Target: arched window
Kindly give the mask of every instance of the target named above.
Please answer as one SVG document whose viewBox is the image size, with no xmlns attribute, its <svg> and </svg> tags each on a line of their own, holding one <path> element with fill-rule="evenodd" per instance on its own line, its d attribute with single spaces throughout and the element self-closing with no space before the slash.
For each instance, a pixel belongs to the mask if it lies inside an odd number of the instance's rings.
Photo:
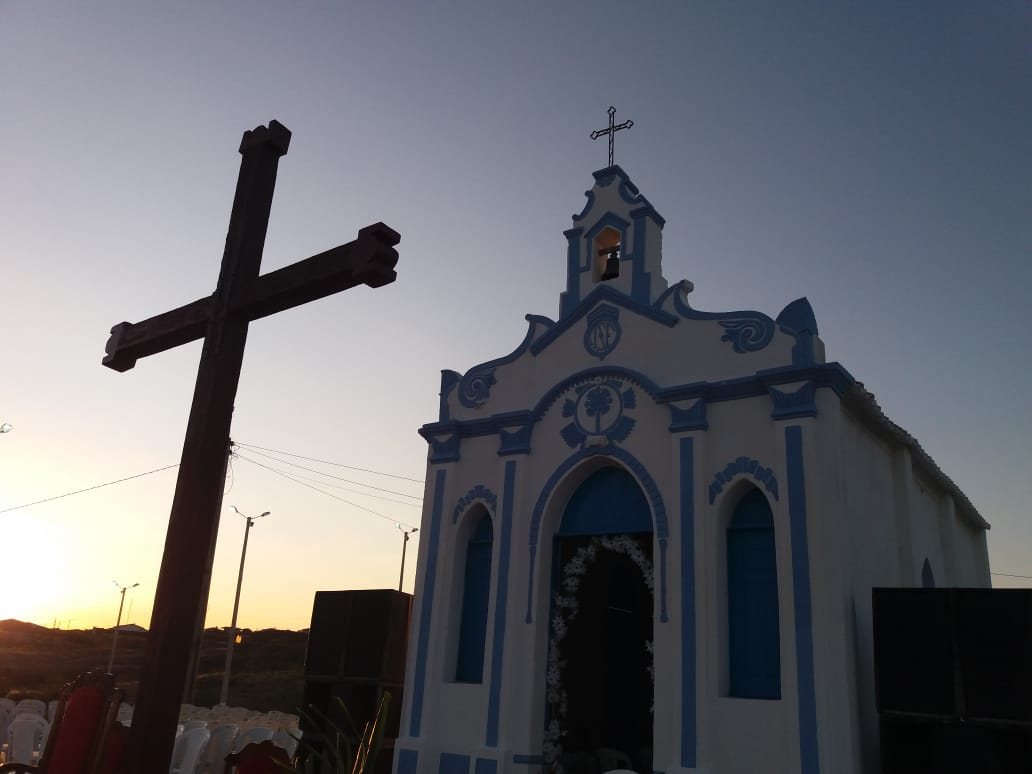
<svg viewBox="0 0 1032 774">
<path fill-rule="evenodd" d="M 736 697 L 780 699 L 780 645 L 777 577 L 773 517 L 767 500 L 759 490 L 754 488 L 744 495 L 735 508 L 726 534 L 727 552 L 728 630 L 729 642 L 729 695 Z"/>
<path fill-rule="evenodd" d="M 493 531 L 491 519 L 488 513 L 484 512 L 477 523 L 466 550 L 464 585 L 455 681 L 473 683 L 482 683 L 491 573 Z"/>
</svg>

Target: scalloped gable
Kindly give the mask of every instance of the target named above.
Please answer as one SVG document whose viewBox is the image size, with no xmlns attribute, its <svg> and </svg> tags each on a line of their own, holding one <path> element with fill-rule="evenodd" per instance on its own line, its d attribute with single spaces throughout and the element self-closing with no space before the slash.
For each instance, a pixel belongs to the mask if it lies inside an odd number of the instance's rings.
<svg viewBox="0 0 1032 774">
<path fill-rule="evenodd" d="M 528 411 L 546 391 L 569 375 L 601 365 L 627 369 L 645 375 L 665 390 L 751 377 L 761 373 L 807 368 L 823 362 L 822 347 L 814 347 L 815 337 L 807 330 L 800 332 L 757 311 L 703 312 L 692 309 L 682 297 L 692 284 L 685 282 L 672 287 L 648 307 L 606 285 L 599 286 L 569 315 L 556 323 L 543 316 L 527 315 L 528 330 L 521 344 L 508 355 L 476 365 L 463 374 L 449 370 L 442 371 L 440 422 L 480 420 L 488 416 Z M 803 298 L 795 304 L 810 305 Z"/>
</svg>

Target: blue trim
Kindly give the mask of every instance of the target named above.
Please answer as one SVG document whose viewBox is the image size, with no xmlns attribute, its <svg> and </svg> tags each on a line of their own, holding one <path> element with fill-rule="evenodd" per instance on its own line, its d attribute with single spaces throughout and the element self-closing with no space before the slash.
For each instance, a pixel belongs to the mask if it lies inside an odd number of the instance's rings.
<svg viewBox="0 0 1032 774">
<path fill-rule="evenodd" d="M 770 395 L 772 403 L 771 418 L 777 420 L 817 416 L 817 409 L 815 401 L 816 385 L 814 381 L 808 381 L 800 388 L 792 392 L 786 392 L 770 386 Z"/>
<path fill-rule="evenodd" d="M 510 354 L 475 366 L 464 374 L 459 382 L 458 395 L 460 403 L 467 408 L 478 408 L 489 399 L 491 387 L 496 383 L 495 368 L 511 363 L 522 356 L 536 336 L 538 326 L 553 328 L 556 324 L 544 316 L 527 314 L 525 318 L 529 324 L 527 332 L 521 344 Z"/>
<path fill-rule="evenodd" d="M 680 590 L 682 607 L 681 636 L 681 767 L 695 768 L 697 756 L 697 740 L 696 697 L 697 690 L 696 667 L 695 549 L 694 536 L 694 453 L 692 438 L 681 438 L 679 447 L 680 455 L 680 478 L 681 584 Z"/>
<path fill-rule="evenodd" d="M 470 766 L 470 756 L 466 755 L 443 752 L 440 753 L 438 774 L 469 774 Z"/>
<path fill-rule="evenodd" d="M 568 241 L 567 254 L 567 287 L 566 292 L 560 294 L 560 318 L 564 317 L 575 309 L 580 300 L 580 286 L 579 282 L 580 272 L 580 247 L 583 228 L 575 228 L 563 232 Z M 589 190 L 589 207 L 593 201 L 593 195 Z"/>
<path fill-rule="evenodd" d="M 494 759 L 478 758 L 475 761 L 474 770 L 474 774 L 496 774 L 499 762 Z"/>
<path fill-rule="evenodd" d="M 513 431 L 502 429 L 499 430 L 499 448 L 497 454 L 500 456 L 508 456 L 516 454 L 528 454 L 531 450 L 530 442 L 534 426 L 532 420 L 527 424 Z"/>
<path fill-rule="evenodd" d="M 501 520 L 501 536 L 500 540 L 494 627 L 492 645 L 492 656 L 485 745 L 489 747 L 496 747 L 498 743 L 498 733 L 500 714 L 501 681 L 503 672 L 503 652 L 508 596 L 508 581 L 510 560 L 516 466 L 516 461 L 507 461 L 505 466 Z"/>
<path fill-rule="evenodd" d="M 594 367 L 580 371 L 565 378 L 546 391 L 532 410 L 532 415 L 536 421 L 544 417 L 556 401 L 568 390 L 601 382 L 607 377 L 630 382 L 640 387 L 654 399 L 658 402 L 659 390 L 658 386 L 647 377 L 639 372 L 618 366 L 607 365 Z M 634 408 L 634 404 L 629 404 L 626 408 Z"/>
<path fill-rule="evenodd" d="M 496 512 L 497 504 L 497 499 L 494 493 L 489 489 L 483 485 L 478 484 L 470 489 L 467 493 L 456 502 L 453 511 L 453 524 L 457 523 L 459 518 L 474 502 L 479 501 L 485 504 L 492 515 Z"/>
<path fill-rule="evenodd" d="M 815 362 L 814 346 L 813 341 L 818 334 L 818 329 L 813 310 L 807 299 L 803 297 L 788 304 L 777 316 L 776 321 L 783 331 L 795 337 L 796 343 L 792 351 L 793 365 L 809 365 Z"/>
<path fill-rule="evenodd" d="M 671 328 L 678 323 L 678 318 L 674 315 L 639 302 L 607 284 L 600 284 L 595 286 L 579 304 L 561 317 L 557 323 L 530 346 L 531 355 L 538 356 L 547 346 L 589 313 L 598 301 L 604 301 L 623 307 L 636 314 Z"/>
<path fill-rule="evenodd" d="M 583 344 L 588 354 L 597 357 L 602 360 L 616 348 L 621 338 L 622 331 L 619 321 L 619 309 L 603 303 L 599 305 L 587 315 L 587 324 L 583 338 Z M 608 324 L 615 333 L 611 340 L 598 340 L 593 334 L 596 329 L 601 329 L 604 324 Z"/>
<path fill-rule="evenodd" d="M 651 302 L 651 274 L 645 270 L 647 252 L 645 215 L 649 210 L 649 208 L 640 208 L 631 213 L 634 230 L 633 250 L 632 255 L 631 297 L 640 304 L 648 306 Z"/>
<path fill-rule="evenodd" d="M 430 460 L 433 464 L 458 461 L 460 458 L 460 437 L 457 433 L 445 438 L 435 437 L 431 438 L 430 443 L 431 447 Z"/>
<path fill-rule="evenodd" d="M 759 461 L 745 456 L 739 456 L 734 461 L 730 462 L 719 472 L 714 477 L 708 488 L 709 502 L 712 505 L 727 483 L 731 481 L 739 475 L 748 474 L 757 482 L 763 485 L 776 501 L 779 500 L 779 486 L 773 471 L 768 467 L 763 467 Z"/>
<path fill-rule="evenodd" d="M 397 774 L 416 774 L 417 769 L 418 755 L 416 750 L 404 748 L 399 748 L 397 760 Z"/>
<path fill-rule="evenodd" d="M 818 329 L 813 310 L 809 302 L 804 296 L 790 303 L 778 314 L 776 321 L 779 325 L 789 328 L 796 334 L 805 333 L 818 336 Z"/>
<path fill-rule="evenodd" d="M 659 214 L 651 204 L 634 209 L 629 213 L 633 221 L 644 220 L 646 217 L 652 220 L 658 225 L 661 230 L 665 225 L 665 218 Z"/>
<path fill-rule="evenodd" d="M 793 590 L 797 668 L 797 680 L 801 774 L 819 774 L 812 613 L 810 572 L 809 568 L 804 466 L 802 444 L 802 429 L 798 424 L 785 427 L 788 497 L 791 532 Z"/>
<path fill-rule="evenodd" d="M 655 536 L 663 543 L 669 536 L 666 509 L 658 486 L 642 464 L 631 454 L 622 447 L 591 447 L 579 450 L 563 461 L 547 480 L 538 497 L 533 510 L 528 543 L 529 551 L 529 566 L 526 623 L 532 623 L 533 581 L 536 557 L 536 548 L 539 543 L 540 525 L 545 505 L 559 480 L 574 467 L 584 460 L 594 456 L 603 455 L 620 461 L 634 474 L 651 505 Z M 666 579 L 666 564 L 665 551 L 661 551 L 659 572 L 661 595 L 661 609 L 660 622 L 667 622 Z"/>
<path fill-rule="evenodd" d="M 467 438 L 496 434 L 500 429 L 509 428 L 526 421 L 536 422 L 541 419 L 563 392 L 580 381 L 603 376 L 611 376 L 633 382 L 639 386 L 659 404 L 701 399 L 713 403 L 754 397 L 769 396 L 770 386 L 812 380 L 817 388 L 831 388 L 839 398 L 858 383 L 840 364 L 834 362 L 806 367 L 787 366 L 759 371 L 754 375 L 715 382 L 699 382 L 660 388 L 647 376 L 635 370 L 611 365 L 588 368 L 568 377 L 549 389 L 530 412 L 512 412 L 474 419 L 429 423 L 419 429 L 419 434 L 428 441 L 451 435 Z M 524 418 L 519 423 L 512 418 L 518 414 Z"/>
<path fill-rule="evenodd" d="M 702 399 L 697 399 L 690 408 L 682 409 L 670 403 L 669 407 L 671 415 L 671 423 L 668 429 L 671 432 L 679 432 L 693 430 L 708 430 L 708 423 L 706 417 L 706 401 Z"/>
<path fill-rule="evenodd" d="M 544 757 L 540 754 L 517 754 L 513 753 L 512 760 L 513 764 L 526 765 L 540 765 L 544 763 Z"/>
<path fill-rule="evenodd" d="M 426 680 L 427 653 L 430 633 L 431 617 L 435 585 L 436 567 L 443 508 L 443 502 L 446 474 L 445 470 L 437 470 L 435 479 L 430 531 L 424 580 L 421 592 L 421 602 L 414 675 L 412 686 L 412 703 L 409 736 L 415 738 L 420 737 L 421 727 L 421 716 Z"/>
<path fill-rule="evenodd" d="M 675 309 L 684 319 L 699 320 L 715 320 L 727 331 L 719 340 L 731 342 L 733 351 L 740 354 L 759 351 L 765 348 L 772 341 L 775 330 L 775 323 L 771 318 L 760 312 L 746 310 L 716 313 L 702 312 L 692 309 L 679 293 L 673 295 Z"/>
<path fill-rule="evenodd" d="M 444 422 L 450 420 L 450 411 L 448 405 L 448 397 L 451 392 L 456 386 L 461 378 L 461 376 L 458 372 L 444 368 L 441 372 L 441 383 L 439 413 L 439 421 Z"/>
</svg>

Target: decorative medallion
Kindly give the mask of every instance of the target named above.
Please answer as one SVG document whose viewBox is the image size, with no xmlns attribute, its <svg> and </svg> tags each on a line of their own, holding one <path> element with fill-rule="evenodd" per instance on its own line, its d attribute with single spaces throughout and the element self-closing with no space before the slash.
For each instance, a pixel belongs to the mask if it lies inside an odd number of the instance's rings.
<svg viewBox="0 0 1032 774">
<path fill-rule="evenodd" d="M 622 382 L 614 378 L 596 377 L 573 388 L 574 397 L 567 398 L 562 408 L 563 416 L 573 420 L 561 430 L 561 436 L 571 448 L 583 447 L 589 439 L 597 439 L 609 442 L 622 442 L 628 437 L 635 424 L 635 419 L 627 416 L 626 411 L 635 408 L 636 402 L 634 391 L 624 387 Z"/>
<path fill-rule="evenodd" d="M 602 304 L 588 314 L 587 319 L 587 327 L 584 337 L 584 345 L 588 353 L 602 359 L 615 349 L 620 339 L 621 331 L 618 319 L 619 310 L 615 307 Z"/>
</svg>

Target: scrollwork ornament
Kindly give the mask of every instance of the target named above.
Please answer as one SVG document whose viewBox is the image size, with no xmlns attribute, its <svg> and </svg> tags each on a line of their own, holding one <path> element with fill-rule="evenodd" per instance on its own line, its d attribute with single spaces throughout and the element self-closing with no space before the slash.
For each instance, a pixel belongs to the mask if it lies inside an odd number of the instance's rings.
<svg viewBox="0 0 1032 774">
<path fill-rule="evenodd" d="M 774 334 L 774 326 L 770 321 L 759 317 L 730 320 L 720 320 L 720 324 L 727 332 L 721 337 L 721 341 L 731 341 L 734 352 L 742 353 L 759 351 L 769 344 Z"/>
<path fill-rule="evenodd" d="M 472 371 L 463 376 L 459 384 L 458 395 L 460 403 L 467 408 L 478 408 L 488 400 L 491 388 L 496 382 L 493 367 Z"/>
</svg>

